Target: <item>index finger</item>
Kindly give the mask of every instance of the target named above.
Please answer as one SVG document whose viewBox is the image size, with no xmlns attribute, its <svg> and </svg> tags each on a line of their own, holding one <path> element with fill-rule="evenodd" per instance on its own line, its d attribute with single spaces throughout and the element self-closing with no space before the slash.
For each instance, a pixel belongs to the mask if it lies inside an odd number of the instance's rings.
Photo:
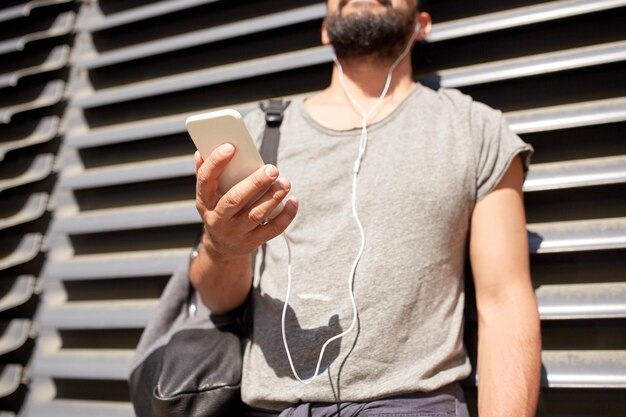
<svg viewBox="0 0 626 417">
<path fill-rule="evenodd" d="M 218 179 L 224 168 L 234 155 L 235 149 L 233 145 L 229 143 L 224 143 L 215 149 L 206 160 L 201 163 L 196 172 L 196 199 L 201 201 L 207 206 L 212 207 L 217 201 L 212 201 L 217 194 L 218 190 Z M 196 166 L 202 158 L 197 152 L 195 156 Z"/>
</svg>

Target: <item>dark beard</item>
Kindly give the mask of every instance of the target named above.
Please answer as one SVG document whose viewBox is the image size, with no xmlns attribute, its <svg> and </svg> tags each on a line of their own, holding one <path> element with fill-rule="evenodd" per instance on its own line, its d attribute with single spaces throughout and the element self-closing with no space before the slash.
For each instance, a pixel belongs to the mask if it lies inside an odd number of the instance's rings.
<svg viewBox="0 0 626 417">
<path fill-rule="evenodd" d="M 338 58 L 353 58 L 370 57 L 380 60 L 387 60 L 395 58 L 401 53 L 414 29 L 413 13 L 399 10 L 389 9 L 384 15 L 376 15 L 368 13 L 356 13 L 346 16 L 342 16 L 338 13 L 334 13 L 326 17 L 326 26 L 331 43 Z"/>
</svg>

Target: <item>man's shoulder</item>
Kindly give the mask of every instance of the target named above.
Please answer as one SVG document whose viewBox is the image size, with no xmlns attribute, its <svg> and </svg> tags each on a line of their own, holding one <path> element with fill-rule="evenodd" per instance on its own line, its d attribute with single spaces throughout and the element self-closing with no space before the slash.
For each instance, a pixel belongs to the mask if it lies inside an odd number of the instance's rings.
<svg viewBox="0 0 626 417">
<path fill-rule="evenodd" d="M 471 96 L 453 88 L 449 88 L 441 87 L 437 89 L 433 89 L 429 87 L 423 87 L 425 91 L 425 95 L 428 100 L 434 101 L 439 103 L 443 106 L 450 106 L 456 108 L 465 108 L 470 106 L 474 103 L 478 103 Z"/>
<path fill-rule="evenodd" d="M 485 118 L 500 117 L 501 112 L 482 102 L 476 100 L 471 96 L 456 89 L 442 87 L 435 90 L 425 86 L 427 100 L 429 100 L 431 106 L 438 106 L 437 112 L 449 112 L 456 116 L 466 116 L 473 119 L 478 118 Z"/>
</svg>

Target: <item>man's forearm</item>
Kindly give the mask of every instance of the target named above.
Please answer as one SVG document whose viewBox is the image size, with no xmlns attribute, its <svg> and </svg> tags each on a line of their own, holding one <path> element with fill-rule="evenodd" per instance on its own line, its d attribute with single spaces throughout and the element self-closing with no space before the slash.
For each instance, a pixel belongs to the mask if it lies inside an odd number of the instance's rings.
<svg viewBox="0 0 626 417">
<path fill-rule="evenodd" d="M 484 306 L 479 313 L 478 376 L 478 404 L 480 417 L 533 417 L 535 413 L 540 383 L 541 355 L 540 327 L 536 303 L 533 295 L 520 296 L 518 291 L 512 292 L 510 296 L 504 296 L 490 305 Z"/>
<path fill-rule="evenodd" d="M 200 245 L 198 255 L 191 263 L 189 270 L 190 281 L 200 295 L 203 302 L 213 313 L 220 314 L 236 309 L 244 302 L 251 288 L 252 278 L 251 255 L 244 255 L 227 259 L 210 255 L 204 245 Z"/>
</svg>

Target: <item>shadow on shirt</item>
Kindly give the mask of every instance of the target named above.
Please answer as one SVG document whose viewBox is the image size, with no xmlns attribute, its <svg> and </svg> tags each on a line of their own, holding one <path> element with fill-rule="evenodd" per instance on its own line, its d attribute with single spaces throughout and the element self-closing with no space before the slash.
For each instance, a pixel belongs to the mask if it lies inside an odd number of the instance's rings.
<svg viewBox="0 0 626 417">
<path fill-rule="evenodd" d="M 329 339 L 343 332 L 342 328 L 339 322 L 339 317 L 336 313 L 330 317 L 327 325 L 307 329 L 303 329 L 293 309 L 289 305 L 286 312 L 285 326 L 286 330 L 286 338 L 295 369 L 301 379 L 308 379 L 314 376 L 322 345 Z M 267 363 L 274 371 L 277 377 L 289 377 L 295 380 L 282 340 L 280 329 L 280 322 L 276 322 L 280 344 L 280 349 L 275 349 L 277 341 L 273 343 L 267 343 L 266 337 L 256 335 L 258 329 L 254 328 L 252 340 L 261 350 Z M 342 337 L 330 343 L 326 348 L 319 369 L 319 374 L 323 373 L 339 356 Z M 281 313 L 285 303 L 266 294 L 258 295 L 255 301 L 267 306 L 271 305 L 272 309 L 279 308 Z"/>
</svg>

